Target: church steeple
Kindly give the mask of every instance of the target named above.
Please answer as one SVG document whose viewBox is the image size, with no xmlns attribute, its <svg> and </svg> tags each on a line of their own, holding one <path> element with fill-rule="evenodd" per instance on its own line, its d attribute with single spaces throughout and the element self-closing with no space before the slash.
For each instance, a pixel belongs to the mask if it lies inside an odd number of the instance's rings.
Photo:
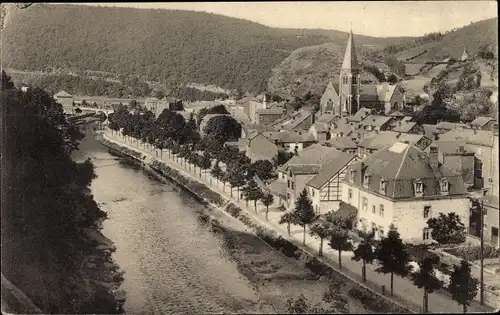
<svg viewBox="0 0 500 315">
<path fill-rule="evenodd" d="M 352 29 L 351 27 L 347 43 L 343 61 L 340 72 L 339 85 L 339 104 L 341 116 L 346 116 L 353 115 L 359 108 L 360 76 L 360 66 L 358 62 L 357 57 L 353 36 Z"/>
<path fill-rule="evenodd" d="M 352 28 L 350 31 L 348 40 L 344 57 L 342 65 L 342 69 L 359 69 L 359 63 L 358 63 L 356 51 L 354 42 L 353 37 Z"/>
</svg>

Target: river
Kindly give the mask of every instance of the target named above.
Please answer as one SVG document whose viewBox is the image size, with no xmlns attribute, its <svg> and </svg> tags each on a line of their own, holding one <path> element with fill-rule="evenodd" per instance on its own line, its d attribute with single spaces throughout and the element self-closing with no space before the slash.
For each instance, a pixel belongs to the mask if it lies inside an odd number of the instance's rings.
<svg viewBox="0 0 500 315">
<path fill-rule="evenodd" d="M 162 183 L 128 161 L 113 155 L 89 134 L 80 145 L 80 150 L 76 155 L 77 159 L 90 157 L 94 164 L 97 177 L 91 184 L 91 189 L 95 199 L 108 214 L 108 218 L 103 225 L 103 234 L 112 240 L 117 248 L 113 256 L 120 268 L 125 271 L 122 287 L 126 294 L 125 312 L 132 314 L 243 313 L 256 312 L 257 294 L 250 282 L 238 272 L 236 264 L 223 249 L 222 241 L 197 221 L 197 213 L 204 208 L 189 195 L 176 187 L 173 183 Z"/>
</svg>

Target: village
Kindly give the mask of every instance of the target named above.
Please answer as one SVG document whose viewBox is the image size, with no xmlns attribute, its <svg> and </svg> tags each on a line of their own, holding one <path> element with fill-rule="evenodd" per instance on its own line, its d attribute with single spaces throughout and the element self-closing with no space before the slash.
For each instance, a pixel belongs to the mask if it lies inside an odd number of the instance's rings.
<svg viewBox="0 0 500 315">
<path fill-rule="evenodd" d="M 233 156 L 246 161 L 254 170 L 249 178 L 239 178 L 234 173 L 245 173 L 244 168 L 234 166 L 230 159 L 204 157 L 203 148 L 194 149 L 195 159 L 180 148 L 174 149 L 172 141 L 158 145 L 155 139 L 144 141 L 155 145 L 154 152 L 165 149 L 184 158 L 207 175 L 217 181 L 227 182 L 228 186 L 238 188 L 237 199 L 254 200 L 256 210 L 259 199 L 265 207 L 266 219 L 279 225 L 287 222 L 290 235 L 290 223 L 304 226 L 304 245 L 306 236 L 305 225 L 292 217 L 297 205 L 307 199 L 317 219 L 309 219 L 311 233 L 323 240 L 321 220 L 328 220 L 334 214 L 351 218 L 357 229 L 372 235 L 374 242 L 383 241 L 389 231 L 396 230 L 404 243 L 419 249 L 423 245 L 441 259 L 440 270 L 446 274 L 447 269 L 464 259 L 472 261 L 472 273 L 482 280 L 480 292 L 475 298 L 497 308 L 500 262 L 496 256 L 500 242 L 499 230 L 500 223 L 498 181 L 498 122 L 490 117 L 478 117 L 469 124 L 443 121 L 433 124 L 420 124 L 402 113 L 408 106 L 405 90 L 397 83 L 361 84 L 360 71 L 352 31 L 348 39 L 342 64 L 338 88 L 330 80 L 316 108 L 290 108 L 288 100 L 281 98 L 277 101 L 268 93 L 236 100 L 203 101 L 190 103 L 171 97 L 134 100 L 75 97 L 63 91 L 55 95 L 68 114 L 73 115 L 100 110 L 109 115 L 104 124 L 130 138 L 133 134 L 115 118 L 114 127 L 110 121 L 127 105 L 132 106 L 131 115 L 141 107 L 151 112 L 155 119 L 166 115 L 165 111 L 181 116 L 187 125 L 194 120 L 199 138 L 205 139 L 217 123 L 224 125 L 228 117 L 239 124 L 239 134 L 227 137 L 223 145 L 224 152 L 233 152 Z M 447 250 L 442 234 L 433 230 L 431 226 L 447 229 L 454 225 L 450 233 L 463 232 L 463 239 Z M 469 58 L 464 48 L 463 60 Z"/>
</svg>

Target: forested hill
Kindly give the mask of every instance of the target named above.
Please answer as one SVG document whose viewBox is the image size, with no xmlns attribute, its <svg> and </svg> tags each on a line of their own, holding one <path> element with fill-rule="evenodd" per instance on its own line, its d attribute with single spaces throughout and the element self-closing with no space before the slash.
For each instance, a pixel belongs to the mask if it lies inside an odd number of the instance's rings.
<svg viewBox="0 0 500 315">
<path fill-rule="evenodd" d="M 137 75 L 143 80 L 165 82 L 167 87 L 190 83 L 213 84 L 224 88 L 257 91 L 265 89 L 272 69 L 287 57 L 297 48 L 331 42 L 344 46 L 348 34 L 337 31 L 276 29 L 248 21 L 208 13 L 185 11 L 63 5 L 36 4 L 28 9 L 19 11 L 10 17 L 4 30 L 2 48 L 3 67 L 21 70 L 41 70 L 54 69 L 76 73 L 83 70 L 103 71 L 116 74 Z M 357 36 L 356 43 L 383 46 L 392 40 Z M 403 42 L 408 39 L 398 38 Z"/>
</svg>

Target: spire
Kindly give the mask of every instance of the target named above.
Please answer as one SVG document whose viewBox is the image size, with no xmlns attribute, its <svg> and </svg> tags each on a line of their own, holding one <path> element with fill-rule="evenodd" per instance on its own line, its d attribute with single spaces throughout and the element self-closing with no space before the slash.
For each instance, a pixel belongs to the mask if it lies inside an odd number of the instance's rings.
<svg viewBox="0 0 500 315">
<path fill-rule="evenodd" d="M 344 57 L 342 65 L 342 69 L 359 69 L 359 66 L 354 42 L 353 37 L 352 28 L 350 31 L 348 40 Z"/>
</svg>

